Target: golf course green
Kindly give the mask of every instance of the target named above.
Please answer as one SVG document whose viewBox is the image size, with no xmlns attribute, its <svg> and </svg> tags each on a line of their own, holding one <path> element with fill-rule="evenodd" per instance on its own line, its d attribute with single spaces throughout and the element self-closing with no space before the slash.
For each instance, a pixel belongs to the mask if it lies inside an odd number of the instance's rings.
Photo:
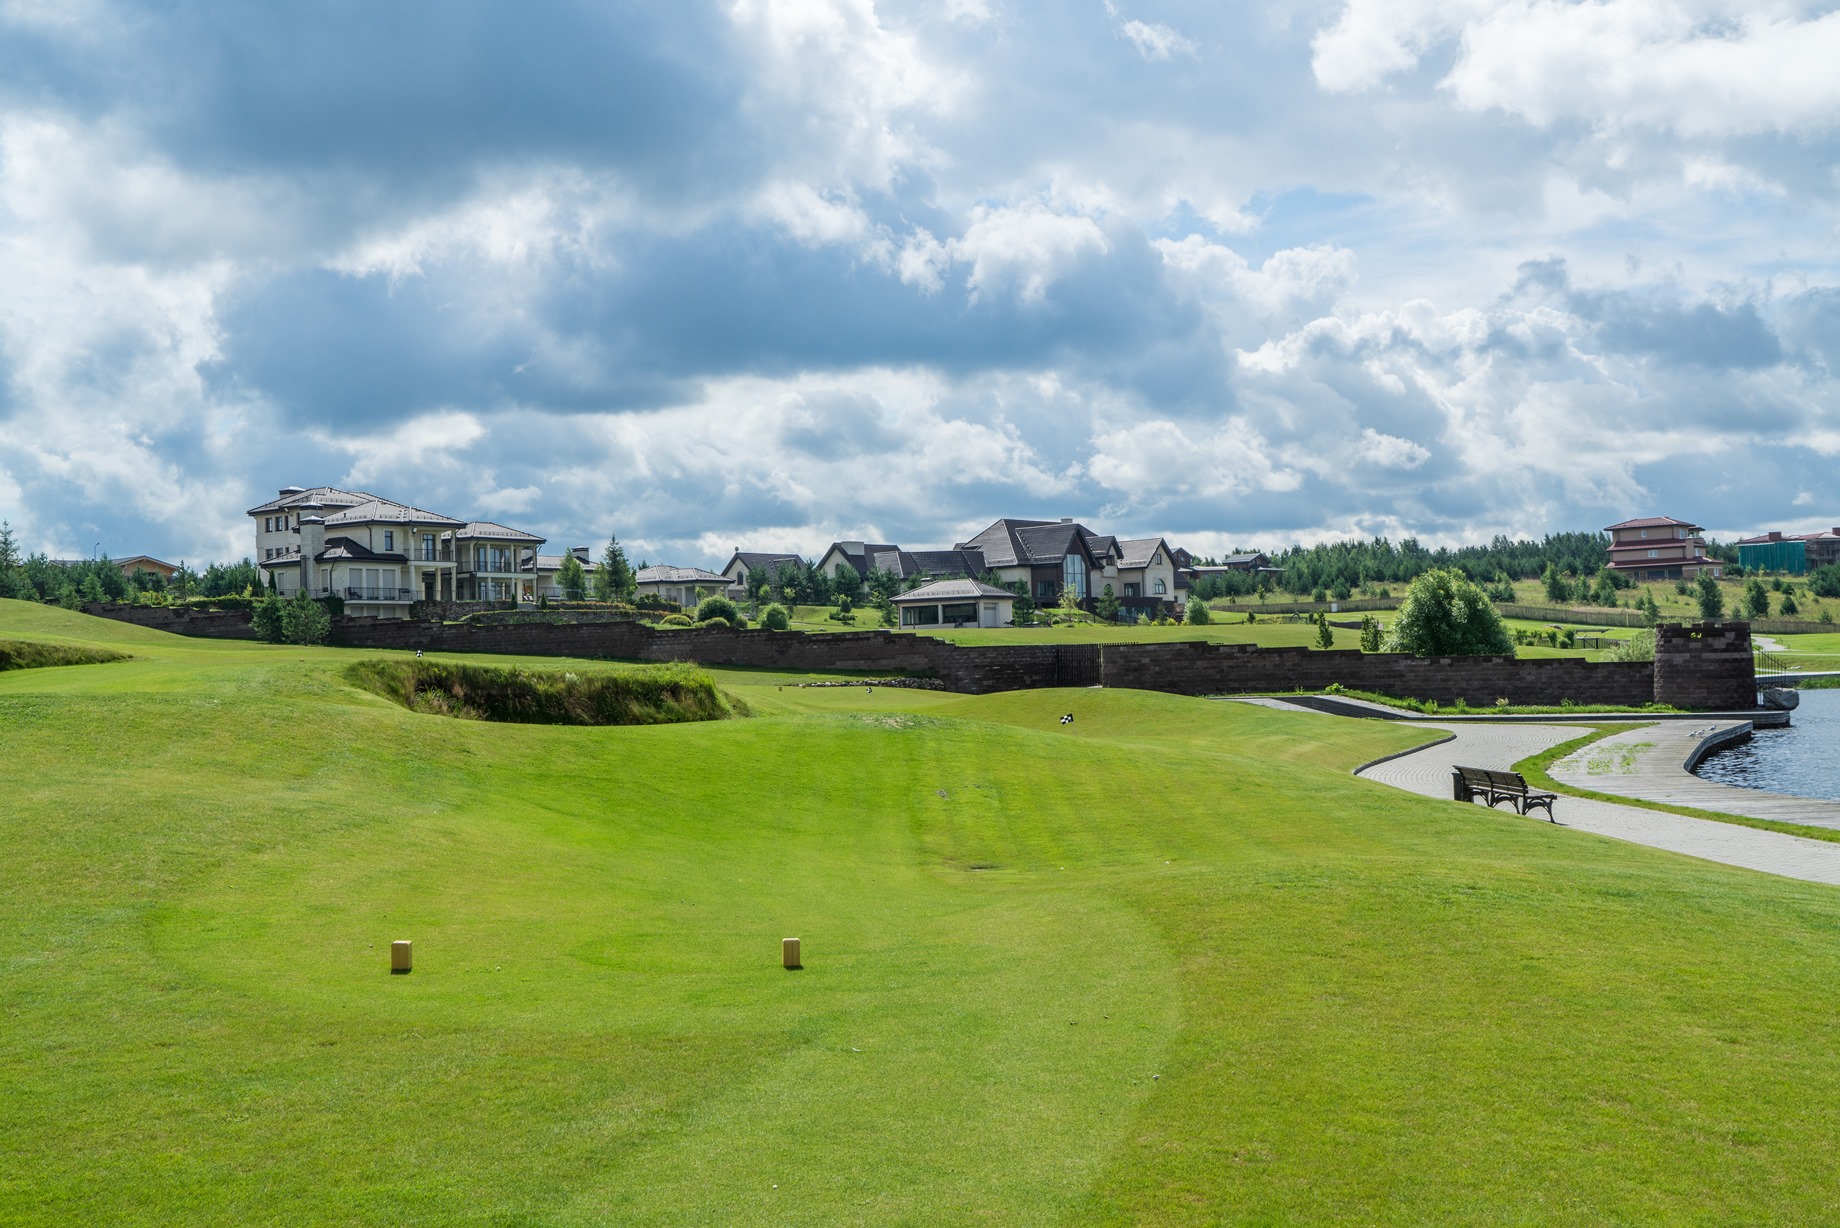
<svg viewBox="0 0 1840 1228">
<path fill-rule="evenodd" d="M 710 669 L 733 718 L 611 727 L 495 723 L 412 711 L 349 680 L 354 662 L 403 655 L 186 639 L 36 605 L 0 600 L 0 639 L 128 656 L 0 673 L 0 1224 L 1307 1224 L 1820 1223 L 1839 1219 L 1840 892 L 1625 845 L 1530 819 L 1394 792 L 1349 770 L 1430 737 L 1408 727 L 1141 692 L 1066 689 L 974 697 L 883 687 L 797 688 L 802 676 Z M 594 674 L 636 668 L 607 662 L 475 657 L 470 663 Z M 414 972 L 389 975 L 389 945 L 413 940 Z M 781 969 L 780 940 L 802 939 L 804 970 Z"/>
</svg>

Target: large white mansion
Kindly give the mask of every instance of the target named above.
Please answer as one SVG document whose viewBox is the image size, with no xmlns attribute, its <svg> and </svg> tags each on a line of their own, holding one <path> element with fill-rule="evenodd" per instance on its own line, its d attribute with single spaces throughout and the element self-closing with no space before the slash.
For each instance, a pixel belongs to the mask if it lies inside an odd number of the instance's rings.
<svg viewBox="0 0 1840 1228">
<path fill-rule="evenodd" d="M 279 594 L 290 598 L 303 587 L 313 596 L 340 596 L 350 616 L 407 617 L 414 601 L 534 600 L 560 595 L 555 580 L 563 556 L 540 554 L 544 538 L 493 522 L 463 521 L 362 492 L 293 486 L 280 489 L 277 498 L 247 511 L 255 523 L 258 565 L 274 579 Z M 586 548 L 576 549 L 585 562 Z"/>
</svg>

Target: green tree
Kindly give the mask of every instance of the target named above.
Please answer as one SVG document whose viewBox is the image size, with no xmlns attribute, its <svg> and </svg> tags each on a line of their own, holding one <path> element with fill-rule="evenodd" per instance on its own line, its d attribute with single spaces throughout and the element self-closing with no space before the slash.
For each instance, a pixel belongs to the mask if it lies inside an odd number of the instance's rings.
<svg viewBox="0 0 1840 1228">
<path fill-rule="evenodd" d="M 1658 624 L 1660 619 L 1660 612 L 1658 604 L 1651 590 L 1645 587 L 1637 603 L 1637 608 L 1641 611 L 1646 626 L 1652 628 Z"/>
<path fill-rule="evenodd" d="M 1192 591 L 1185 609 L 1184 621 L 1189 625 L 1208 625 L 1211 620 L 1211 612 L 1205 600 L 1196 595 Z"/>
<path fill-rule="evenodd" d="M 1080 595 L 1072 585 L 1064 585 L 1061 590 L 1059 604 L 1062 610 L 1069 613 L 1077 613 L 1081 610 L 1080 601 Z"/>
<path fill-rule="evenodd" d="M 1562 604 L 1570 602 L 1573 596 L 1572 586 L 1558 569 L 1549 561 L 1542 574 L 1541 579 L 1546 597 L 1555 604 Z"/>
<path fill-rule="evenodd" d="M 1382 641 L 1382 628 L 1379 620 L 1371 615 L 1363 615 L 1360 636 L 1360 647 L 1363 652 L 1374 653 L 1381 651 Z"/>
<path fill-rule="evenodd" d="M 1701 571 L 1697 577 L 1696 596 L 1701 621 L 1713 622 L 1722 618 L 1724 602 L 1720 587 L 1716 579 L 1707 571 Z"/>
<path fill-rule="evenodd" d="M 1817 597 L 1829 598 L 1840 597 L 1840 563 L 1833 563 L 1811 571 L 1808 576 L 1807 585 L 1809 592 Z"/>
<path fill-rule="evenodd" d="M 834 565 L 831 588 L 836 597 L 855 598 L 861 593 L 864 583 L 862 575 L 858 573 L 853 565 L 846 562 L 840 562 Z"/>
<path fill-rule="evenodd" d="M 1747 583 L 1745 589 L 1745 613 L 1749 618 L 1767 618 L 1770 611 L 1770 593 L 1760 579 L 1753 577 Z"/>
<path fill-rule="evenodd" d="M 258 638 L 269 643 L 281 643 L 284 637 L 283 603 L 279 596 L 271 592 L 256 607 L 252 615 L 252 629 Z"/>
<path fill-rule="evenodd" d="M 1384 641 L 1386 649 L 1425 657 L 1471 655 L 1513 655 L 1513 642 L 1487 595 L 1457 569 L 1434 568 L 1420 574 L 1412 582 Z"/>
<path fill-rule="evenodd" d="M 1800 613 L 1792 588 L 1784 591 L 1780 602 L 1779 611 L 1780 615 L 1785 618 L 1794 617 Z"/>
<path fill-rule="evenodd" d="M 1033 621 L 1036 610 L 1036 606 L 1030 594 L 1028 581 L 1017 581 L 1001 586 L 1006 588 L 1016 596 L 1012 608 L 1012 621 L 1016 624 L 1026 624 Z"/>
<path fill-rule="evenodd" d="M 586 570 L 576 555 L 571 551 L 564 554 L 555 580 L 564 600 L 578 602 L 586 599 L 589 581 Z"/>
<path fill-rule="evenodd" d="M 1115 593 L 1112 585 L 1108 583 L 1103 586 L 1102 592 L 1096 603 L 1096 612 L 1101 619 L 1107 622 L 1112 622 L 1116 620 L 1120 606 L 1119 600 Z"/>
<path fill-rule="evenodd" d="M 760 613 L 760 625 L 769 631 L 785 631 L 789 629 L 790 619 L 785 607 L 777 603 L 770 603 Z"/>
<path fill-rule="evenodd" d="M 630 601 L 636 591 L 635 573 L 615 535 L 610 537 L 608 544 L 604 550 L 600 568 L 594 578 L 595 599 L 603 601 Z"/>
<path fill-rule="evenodd" d="M 748 570 L 744 579 L 744 588 L 750 602 L 757 608 L 766 595 L 772 579 L 772 570 L 765 566 L 756 566 Z"/>
<path fill-rule="evenodd" d="M 1316 641 L 1318 649 L 1328 649 L 1333 647 L 1334 641 L 1333 629 L 1329 625 L 1325 614 L 1319 611 L 1316 616 L 1317 632 Z"/>
<path fill-rule="evenodd" d="M 33 599 L 37 596 L 23 572 L 22 559 L 9 523 L 0 520 L 0 598 Z"/>
<path fill-rule="evenodd" d="M 1595 604 L 1612 608 L 1618 604 L 1617 589 L 1612 573 L 1607 567 L 1597 573 L 1592 595 Z"/>
</svg>

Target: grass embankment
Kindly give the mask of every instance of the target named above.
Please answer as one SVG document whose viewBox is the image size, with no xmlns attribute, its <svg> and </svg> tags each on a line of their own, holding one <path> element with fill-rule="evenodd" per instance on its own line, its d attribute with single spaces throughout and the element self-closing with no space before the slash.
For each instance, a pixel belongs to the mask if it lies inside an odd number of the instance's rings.
<svg viewBox="0 0 1840 1228">
<path fill-rule="evenodd" d="M 31 641 L 0 639 L 0 671 L 87 664 L 96 664 L 127 660 L 127 654 L 100 648 Z"/>
<path fill-rule="evenodd" d="M 0 602 L 0 631 L 132 645 L 135 659 L 107 671 L 22 671 L 0 677 L 0 1150 L 0 1220 L 9 1223 L 548 1223 L 1820 1222 L 1831 1218 L 1840 1180 L 1810 1160 L 1840 1142 L 1840 894 L 1393 790 L 1348 776 L 1350 767 L 1422 740 L 1423 730 L 1139 692 L 1077 690 L 970 697 L 884 688 L 778 689 L 787 677 L 711 671 L 761 716 L 663 727 L 593 728 L 428 721 L 342 680 L 345 665 L 390 654 L 196 641 Z M 389 941 L 415 940 L 415 973 L 386 974 Z M 779 970 L 779 939 L 803 938 L 806 971 Z M 547 663 L 582 674 L 631 672 L 619 663 Z"/>
<path fill-rule="evenodd" d="M 680 663 L 615 674 L 587 674 L 474 665 L 428 659 L 372 658 L 346 666 L 346 678 L 417 713 L 513 723 L 597 726 L 664 724 L 723 719 L 746 713 L 718 688 L 706 672 Z"/>
</svg>

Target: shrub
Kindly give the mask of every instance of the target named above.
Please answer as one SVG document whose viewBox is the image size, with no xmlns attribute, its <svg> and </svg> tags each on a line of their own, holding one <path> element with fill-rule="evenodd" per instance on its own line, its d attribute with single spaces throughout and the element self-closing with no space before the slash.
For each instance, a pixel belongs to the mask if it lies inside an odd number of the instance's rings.
<svg viewBox="0 0 1840 1228">
<path fill-rule="evenodd" d="M 1800 611 L 1792 590 L 1785 590 L 1781 598 L 1779 609 L 1780 616 L 1787 618 L 1798 615 Z"/>
<path fill-rule="evenodd" d="M 717 594 L 704 598 L 697 606 L 694 613 L 694 621 L 699 624 L 715 619 L 722 619 L 734 624 L 741 616 L 736 604 L 728 597 Z"/>
<path fill-rule="evenodd" d="M 1628 639 L 1617 644 L 1611 651 L 1608 659 L 1620 662 L 1652 662 L 1655 656 L 1655 633 L 1651 630 L 1643 630 L 1637 632 Z"/>
<path fill-rule="evenodd" d="M 302 645 L 324 644 L 330 635 L 330 619 L 325 606 L 302 591 L 281 606 L 281 639 L 286 643 Z"/>
<path fill-rule="evenodd" d="M 1816 569 L 1809 573 L 1807 584 L 1809 592 L 1818 597 L 1840 597 L 1840 562 Z"/>
<path fill-rule="evenodd" d="M 1413 580 L 1384 643 L 1387 649 L 1424 657 L 1470 655 L 1514 655 L 1514 645 L 1487 595 L 1458 570 L 1433 568 Z"/>
<path fill-rule="evenodd" d="M 681 613 L 670 614 L 659 620 L 659 626 L 682 627 L 689 627 L 693 625 L 693 620 L 688 616 Z"/>
<path fill-rule="evenodd" d="M 1360 646 L 1362 651 L 1368 653 L 1376 653 L 1381 650 L 1382 640 L 1382 628 L 1378 620 L 1371 615 L 1365 615 L 1362 620 L 1360 635 Z"/>
<path fill-rule="evenodd" d="M 736 714 L 736 708 L 704 672 L 680 663 L 629 672 L 583 676 L 570 673 L 468 665 L 421 659 L 370 658 L 353 664 L 345 673 L 352 682 L 418 712 L 471 719 L 540 724 L 583 725 L 635 725 L 723 719 Z"/>
<path fill-rule="evenodd" d="M 282 642 L 283 637 L 282 602 L 278 596 L 272 593 L 256 607 L 251 620 L 252 629 L 259 639 L 272 643 Z"/>
<path fill-rule="evenodd" d="M 1184 622 L 1189 625 L 1207 625 L 1211 620 L 1211 614 L 1207 603 L 1198 596 L 1192 593 L 1186 607 Z"/>
<path fill-rule="evenodd" d="M 1753 577 L 1748 582 L 1744 591 L 1744 608 L 1747 615 L 1753 618 L 1767 618 L 1770 611 L 1770 592 L 1759 579 Z"/>
<path fill-rule="evenodd" d="M 785 631 L 789 629 L 790 618 L 784 606 L 778 603 L 770 603 L 762 611 L 760 615 L 760 623 L 763 628 L 773 631 Z"/>
</svg>

